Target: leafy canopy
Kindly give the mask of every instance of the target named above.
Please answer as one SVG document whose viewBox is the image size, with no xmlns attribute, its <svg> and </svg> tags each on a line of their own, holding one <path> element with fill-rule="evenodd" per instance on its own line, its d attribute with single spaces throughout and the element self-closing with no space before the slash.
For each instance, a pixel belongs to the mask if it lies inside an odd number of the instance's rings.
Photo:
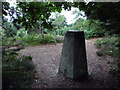
<svg viewBox="0 0 120 90">
<path fill-rule="evenodd" d="M 22 23 L 22 26 L 26 27 L 26 29 L 29 29 L 35 25 L 37 21 L 40 21 L 42 26 L 46 28 L 48 28 L 52 27 L 51 23 L 48 20 L 48 19 L 51 14 L 51 12 L 56 12 L 54 11 L 61 12 L 62 8 L 69 10 L 72 8 L 70 7 L 76 7 L 80 9 L 78 10 L 85 12 L 85 15 L 89 18 L 87 19 L 100 20 L 98 21 L 103 22 L 103 27 L 105 27 L 105 28 L 113 33 L 118 33 L 119 31 L 120 25 L 119 21 L 120 23 L 120 2 L 91 2 L 86 5 L 84 2 L 72 2 L 74 3 L 68 2 L 18 2 L 17 5 L 16 11 L 13 9 L 9 9 L 9 4 L 5 2 L 3 4 L 3 14 L 6 15 L 7 15 L 9 11 L 9 15 L 11 15 L 11 18 L 14 18 L 14 22 Z M 13 17 L 13 11 L 16 12 L 16 18 Z"/>
<path fill-rule="evenodd" d="M 25 26 L 27 30 L 28 29 L 29 29 L 37 23 L 35 22 L 39 22 L 37 21 L 41 22 L 41 25 L 46 28 L 50 28 L 52 27 L 51 22 L 48 21 L 49 17 L 50 17 L 51 13 L 57 11 L 57 12 L 61 12 L 62 8 L 69 10 L 71 9 L 71 3 L 59 2 L 61 3 L 53 2 L 38 2 L 40 3 L 36 2 L 18 2 L 17 5 L 19 7 L 18 10 L 20 14 L 17 18 L 17 19 L 14 20 L 14 22 L 22 23 L 22 26 Z"/>
</svg>

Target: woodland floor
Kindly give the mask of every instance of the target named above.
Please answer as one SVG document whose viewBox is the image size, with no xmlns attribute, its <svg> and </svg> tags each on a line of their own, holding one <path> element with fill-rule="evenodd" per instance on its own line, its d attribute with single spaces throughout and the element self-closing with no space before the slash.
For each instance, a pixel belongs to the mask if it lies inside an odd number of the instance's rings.
<svg viewBox="0 0 120 90">
<path fill-rule="evenodd" d="M 68 78 L 66 78 L 60 74 L 58 74 L 58 70 L 59 66 L 61 53 L 62 49 L 62 43 L 56 44 L 41 45 L 37 46 L 33 46 L 27 47 L 24 49 L 20 51 L 23 55 L 29 55 L 33 57 L 33 62 L 36 66 L 36 77 L 39 79 L 36 79 L 32 86 L 32 88 L 120 88 L 118 85 L 118 78 L 113 76 L 109 73 L 109 67 L 113 65 L 111 63 L 116 60 L 116 59 L 109 56 L 104 56 L 100 57 L 96 55 L 96 50 L 97 50 L 94 44 L 94 42 L 96 39 L 85 40 L 86 44 L 86 46 L 87 60 L 88 64 L 89 78 L 88 78 L 85 80 L 80 82 L 78 81 L 74 81 Z"/>
</svg>

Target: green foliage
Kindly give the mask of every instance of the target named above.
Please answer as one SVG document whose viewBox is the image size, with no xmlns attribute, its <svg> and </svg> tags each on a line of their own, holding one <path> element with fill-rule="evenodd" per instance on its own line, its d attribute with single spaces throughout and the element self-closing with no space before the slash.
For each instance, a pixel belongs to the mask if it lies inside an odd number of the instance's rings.
<svg viewBox="0 0 120 90">
<path fill-rule="evenodd" d="M 49 34 L 45 34 L 44 37 L 45 35 L 44 40 L 40 41 L 45 44 L 56 43 L 56 41 L 54 37 L 55 36 L 53 36 Z"/>
<path fill-rule="evenodd" d="M 19 37 L 22 37 L 27 35 L 27 31 L 23 28 L 21 28 L 17 33 L 18 38 Z"/>
<path fill-rule="evenodd" d="M 58 35 L 64 36 L 67 31 L 71 29 L 67 26 L 64 27 L 62 27 L 55 32 L 57 32 L 57 36 Z"/>
<path fill-rule="evenodd" d="M 11 37 L 16 35 L 17 31 L 16 27 L 14 26 L 12 22 L 5 22 L 4 24 L 3 22 L 4 29 L 4 33 L 7 37 Z"/>
<path fill-rule="evenodd" d="M 64 36 L 60 36 L 59 35 L 55 36 L 55 38 L 56 42 L 63 43 L 64 39 Z"/>
<path fill-rule="evenodd" d="M 104 38 L 98 39 L 96 40 L 95 44 L 97 48 L 98 48 L 100 49 L 96 52 L 98 56 L 109 55 L 110 56 L 117 57 L 119 60 L 120 56 L 120 50 L 119 52 L 120 45 L 118 41 L 118 35 L 111 35 L 113 36 L 108 36 Z M 117 63 L 112 63 L 115 65 L 112 65 L 109 69 L 111 74 L 116 76 L 120 76 L 120 62 L 118 61 L 113 61 Z"/>
<path fill-rule="evenodd" d="M 14 45 L 14 41 L 13 37 L 8 37 L 4 36 L 3 38 L 2 36 L 2 41 L 1 45 L 6 46 L 10 46 Z"/>
<path fill-rule="evenodd" d="M 67 24 L 66 21 L 66 17 L 65 19 L 64 15 L 59 15 L 61 14 L 56 12 L 55 14 L 55 18 L 53 19 L 54 18 L 50 18 L 51 21 L 53 26 L 55 27 L 53 28 L 60 29 L 62 27 L 63 27 Z"/>
<path fill-rule="evenodd" d="M 72 26 L 73 29 L 76 30 L 82 30 L 83 25 L 85 21 L 86 20 L 80 18 L 77 20 L 76 21 Z M 87 25 L 86 24 L 86 26 L 87 26 Z"/>
<path fill-rule="evenodd" d="M 18 1 L 17 6 L 15 11 L 14 8 L 10 7 L 12 8 L 9 7 L 9 3 L 4 2 L 2 5 L 3 5 L 3 9 L 2 10 L 3 12 L 3 16 L 8 15 L 7 11 L 9 11 L 9 13 L 10 17 L 14 19 L 13 22 L 16 23 L 14 22 L 22 23 L 22 26 L 26 27 L 28 30 L 34 26 L 36 26 L 35 25 L 37 21 L 41 22 L 43 27 L 45 28 L 49 28 L 52 27 L 50 22 L 48 21 L 49 17 L 50 16 L 52 12 L 61 12 L 62 8 L 69 10 L 70 10 L 72 6 L 74 7 L 78 7 L 80 11 L 83 11 L 87 17 L 89 19 L 96 20 L 100 20 L 98 21 L 103 22 L 102 25 L 102 27 L 106 28 L 105 30 L 109 31 L 112 33 L 110 34 L 119 33 L 120 23 L 120 17 L 119 19 L 120 13 L 120 2 L 108 2 L 110 3 L 102 2 L 91 2 L 86 5 L 86 3 L 82 2 L 73 2 L 75 3 L 67 2 L 38 2 L 19 2 Z M 13 16 L 14 12 L 16 12 L 16 17 Z"/>
<path fill-rule="evenodd" d="M 42 26 L 45 28 L 50 28 L 52 27 L 50 22 L 48 21 L 49 17 L 51 14 L 51 13 L 56 11 L 57 12 L 61 12 L 62 8 L 70 10 L 69 9 L 71 8 L 70 4 L 71 6 L 71 3 L 67 3 L 61 2 L 58 3 L 54 2 L 18 2 L 17 5 L 17 13 L 18 15 L 16 19 L 14 19 L 14 22 L 22 23 L 22 27 L 23 26 L 27 29 L 29 29 L 33 27 L 34 25 L 35 27 L 36 22 L 39 21 L 40 21 Z"/>
<path fill-rule="evenodd" d="M 64 35 L 68 29 L 69 30 L 71 28 L 68 24 L 67 26 L 66 18 L 62 15 L 59 13 L 55 12 L 54 15 L 54 17 L 51 17 L 50 20 L 53 26 L 52 31 L 51 29 L 51 34 L 59 36 L 64 36 Z M 50 30 L 47 30 L 48 34 L 49 32 L 48 31 Z"/>
<path fill-rule="evenodd" d="M 5 34 L 5 30 L 4 30 L 0 28 L 0 38 L 2 38 Z"/>
<path fill-rule="evenodd" d="M 35 74 L 34 67 L 35 67 L 32 62 L 31 59 L 33 59 L 29 56 L 21 56 L 17 54 L 16 50 L 12 49 L 3 48 L 7 50 L 3 50 L 2 55 L 2 79 L 3 83 L 2 84 L 3 86 L 1 87 L 6 88 L 30 88 L 33 82 L 34 74 Z"/>
<path fill-rule="evenodd" d="M 114 36 L 111 36 L 103 38 L 96 40 L 96 43 L 95 44 L 98 49 L 99 47 L 99 52 L 101 52 L 104 56 L 104 54 L 107 55 L 118 57 L 120 56 L 120 54 L 118 53 L 120 53 L 118 49 L 119 49 L 120 46 L 118 40 L 118 36 L 116 35 L 112 35 Z"/>
<path fill-rule="evenodd" d="M 13 46 L 18 47 L 20 48 L 18 49 L 22 49 L 24 47 L 24 43 L 23 45 L 22 41 L 18 40 L 15 39 L 18 37 L 8 37 L 4 36 L 3 38 L 2 36 L 2 43 L 0 43 L 0 45 L 4 46 L 8 48 L 11 47 L 15 47 Z"/>
<path fill-rule="evenodd" d="M 117 66 L 111 66 L 109 69 L 111 74 L 116 76 L 120 77 L 120 61 L 118 61 L 118 62 L 114 64 Z"/>
<path fill-rule="evenodd" d="M 53 27 L 52 30 L 52 31 L 54 34 L 55 35 L 64 35 L 65 31 L 66 33 L 67 24 L 66 19 L 63 15 L 59 15 L 61 14 L 56 12 L 54 14 L 55 17 L 53 18 L 52 16 L 50 19 L 51 22 Z"/>
<path fill-rule="evenodd" d="M 83 30 L 85 34 L 85 39 L 93 38 L 94 36 L 93 37 L 93 33 L 90 29 L 89 31 L 87 30 Z"/>
<path fill-rule="evenodd" d="M 4 36 L 2 40 L 2 41 L 1 45 L 11 47 L 12 46 L 16 46 L 22 48 L 25 46 L 32 46 L 36 45 L 45 44 L 56 43 L 57 42 L 55 38 L 55 36 L 48 34 L 44 34 L 44 39 L 43 39 L 41 34 L 32 34 L 30 35 L 26 35 L 22 37 L 17 37 L 19 36 L 13 37 L 9 37 L 9 38 Z"/>
<path fill-rule="evenodd" d="M 42 35 L 38 34 L 30 34 L 32 35 L 28 35 L 23 37 L 17 37 L 16 39 L 20 41 L 21 41 L 21 43 L 25 46 L 38 45 L 43 44 L 56 43 L 56 41 L 54 37 L 55 36 L 49 35 L 51 34 L 46 34 L 44 35 L 44 39 L 42 39 Z"/>
<path fill-rule="evenodd" d="M 86 5 L 84 2 L 77 2 L 73 3 L 73 6 L 78 7 L 79 7 L 80 11 L 81 11 L 85 12 L 85 16 L 86 15 L 88 19 L 99 20 L 99 21 L 104 23 L 103 24 L 102 26 L 105 28 L 107 29 L 105 30 L 112 32 L 111 34 L 118 33 L 119 33 L 120 23 L 119 24 L 120 20 L 120 16 L 119 18 L 120 12 L 120 2 L 101 2 L 103 3 L 99 2 L 91 2 Z"/>
<path fill-rule="evenodd" d="M 73 24 L 72 28 L 75 30 L 83 30 L 85 34 L 85 38 L 87 39 L 95 37 L 100 37 L 104 36 L 105 32 L 105 31 L 101 26 L 102 23 L 98 21 L 92 20 L 85 20 L 80 18 Z"/>
<path fill-rule="evenodd" d="M 5 36 L 5 35 L 3 28 L 2 30 L 0 26 L 0 45 L 2 45 L 2 37 Z"/>
<path fill-rule="evenodd" d="M 39 45 L 42 39 L 41 35 L 37 35 L 33 34 L 34 35 L 29 35 L 22 37 L 17 37 L 16 39 L 22 42 L 23 45 L 25 46 L 38 45 Z"/>
</svg>

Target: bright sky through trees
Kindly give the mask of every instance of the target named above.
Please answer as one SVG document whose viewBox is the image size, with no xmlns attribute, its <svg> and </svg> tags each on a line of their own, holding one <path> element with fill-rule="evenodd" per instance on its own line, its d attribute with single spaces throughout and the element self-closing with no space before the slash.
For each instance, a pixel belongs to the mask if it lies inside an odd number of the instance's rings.
<svg viewBox="0 0 120 90">
<path fill-rule="evenodd" d="M 72 8 L 70 11 L 66 10 L 63 9 L 61 13 L 60 14 L 65 16 L 65 17 L 67 21 L 66 20 L 67 24 L 71 24 L 75 22 L 76 21 L 75 17 L 77 16 L 75 15 L 73 15 L 72 12 L 76 9 L 78 8 Z M 55 13 L 52 13 L 51 16 L 52 17 L 54 18 Z"/>
<path fill-rule="evenodd" d="M 79 17 L 78 18 L 74 18 L 76 17 L 76 14 L 71 13 L 75 10 L 79 11 L 77 10 L 80 10 L 78 8 L 74 8 L 72 7 L 70 11 L 66 10 L 63 9 L 61 13 L 60 14 L 65 16 L 65 17 L 67 21 L 66 20 L 67 24 L 71 24 L 75 22 Z M 15 6 L 15 4 L 16 0 L 12 1 L 14 0 L 5 0 L 10 3 L 10 6 Z M 80 18 L 86 19 L 86 17 L 84 17 L 80 16 Z M 50 14 L 53 16 L 51 17 L 54 17 L 54 13 Z M 84 15 L 84 12 L 81 13 Z M 8 16 L 8 18 L 9 18 L 9 17 Z"/>
<path fill-rule="evenodd" d="M 76 18 L 76 14 L 73 14 L 74 9 L 75 10 L 79 11 L 79 9 L 78 8 L 74 8 L 72 7 L 70 11 L 64 10 L 62 10 L 61 15 L 64 15 L 65 16 L 67 20 L 67 24 L 71 24 L 75 22 L 78 18 L 81 18 L 86 19 L 86 17 L 80 16 Z M 84 16 L 84 12 L 80 12 L 83 14 Z"/>
</svg>

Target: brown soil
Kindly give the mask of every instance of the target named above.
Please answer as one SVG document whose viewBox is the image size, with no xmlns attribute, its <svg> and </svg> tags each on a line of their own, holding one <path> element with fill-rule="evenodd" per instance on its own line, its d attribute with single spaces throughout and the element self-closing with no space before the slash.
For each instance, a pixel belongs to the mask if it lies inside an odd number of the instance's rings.
<svg viewBox="0 0 120 90">
<path fill-rule="evenodd" d="M 113 77 L 109 72 L 109 68 L 112 64 L 110 63 L 114 61 L 112 60 L 117 60 L 109 56 L 101 57 L 97 56 L 96 54 L 96 50 L 97 50 L 94 45 L 94 41 L 97 39 L 89 39 L 91 40 L 86 40 L 86 44 L 87 60 L 88 64 L 89 78 L 81 82 L 72 80 L 68 78 L 66 78 L 60 74 L 58 74 L 59 63 L 60 61 L 60 57 L 62 49 L 62 43 L 60 44 L 44 45 L 34 46 L 26 47 L 25 49 L 21 50 L 21 53 L 24 55 L 31 55 L 33 58 L 33 62 L 36 66 L 36 77 L 39 79 L 36 79 L 32 86 L 32 88 L 119 88 L 118 83 L 118 79 L 117 77 Z"/>
</svg>

